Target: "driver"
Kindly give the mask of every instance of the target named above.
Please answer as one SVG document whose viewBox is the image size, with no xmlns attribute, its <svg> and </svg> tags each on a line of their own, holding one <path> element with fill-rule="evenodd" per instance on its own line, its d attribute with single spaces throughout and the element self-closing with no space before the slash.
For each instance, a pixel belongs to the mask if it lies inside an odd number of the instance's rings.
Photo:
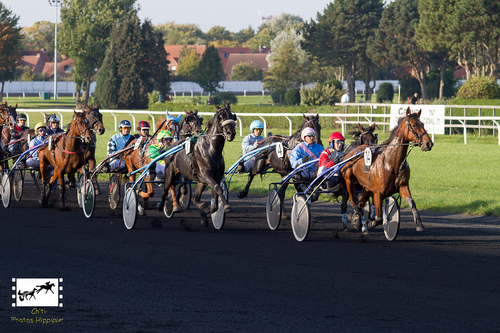
<svg viewBox="0 0 500 333">
<path fill-rule="evenodd" d="M 108 142 L 107 149 L 107 156 L 111 155 L 125 148 L 134 138 L 131 134 L 130 136 L 131 125 L 130 121 L 126 120 L 122 120 L 119 124 L 119 133 L 112 136 Z M 109 163 L 109 167 L 106 165 L 103 166 L 103 172 L 114 172 L 126 167 L 124 160 L 121 155 L 116 157 Z"/>
<path fill-rule="evenodd" d="M 40 122 L 35 126 L 35 132 L 37 135 L 29 144 L 29 148 L 42 144 L 46 139 L 47 137 L 47 130 L 46 125 Z M 38 149 L 34 149 L 30 154 L 27 159 L 26 164 L 28 168 L 39 168 L 39 166 Z"/>
<path fill-rule="evenodd" d="M 153 160 L 157 157 L 162 154 L 168 150 L 173 140 L 173 136 L 170 131 L 166 130 L 162 130 L 158 133 L 157 138 L 159 143 L 155 144 L 149 146 L 148 151 L 150 159 Z M 165 162 L 163 159 L 156 162 L 156 169 L 150 168 L 149 175 L 150 180 L 154 180 L 158 174 L 158 178 L 163 179 L 165 171 Z"/>
<path fill-rule="evenodd" d="M 244 138 L 242 143 L 242 147 L 243 155 L 247 154 L 258 147 L 259 143 L 265 139 L 261 136 L 264 126 L 262 122 L 258 120 L 254 120 L 250 125 L 250 129 L 251 133 Z M 252 169 L 255 162 L 255 158 L 251 158 L 245 162 L 242 160 L 239 165 L 237 169 L 237 173 L 243 173 L 248 172 Z"/>
<path fill-rule="evenodd" d="M 323 151 L 320 155 L 319 160 L 319 167 L 317 175 L 319 176 L 325 170 L 332 167 L 344 159 L 344 147 L 345 139 L 343 135 L 339 132 L 333 132 L 329 138 L 329 147 Z M 335 192 L 339 192 L 340 189 L 338 185 L 343 184 L 340 182 L 341 178 L 339 171 L 332 176 L 324 182 L 326 188 Z"/>
<path fill-rule="evenodd" d="M 144 121 L 140 121 L 137 127 L 140 137 L 142 137 L 149 138 L 150 136 L 149 132 L 150 128 L 150 124 L 148 122 Z"/>
<path fill-rule="evenodd" d="M 307 162 L 312 159 L 315 159 L 324 149 L 322 145 L 316 143 L 316 134 L 315 130 L 307 126 L 301 133 L 301 137 L 303 141 L 293 149 L 290 157 L 290 161 L 291 165 L 294 169 Z M 300 173 L 302 180 L 309 181 L 313 180 L 315 176 L 315 165 L 312 165 Z"/>
<path fill-rule="evenodd" d="M 11 138 L 10 142 L 12 142 L 21 139 L 22 132 L 30 128 L 26 126 L 25 126 L 27 119 L 26 115 L 22 114 L 18 114 L 16 118 L 16 125 L 10 131 Z M 11 156 L 15 154 L 20 150 L 20 142 L 16 142 L 16 143 L 10 145 L 8 149 L 11 155 Z"/>
<path fill-rule="evenodd" d="M 60 128 L 60 120 L 58 116 L 56 115 L 51 115 L 48 121 L 50 125 L 50 126 L 47 131 L 47 135 L 52 135 L 64 132 L 64 130 Z"/>
</svg>

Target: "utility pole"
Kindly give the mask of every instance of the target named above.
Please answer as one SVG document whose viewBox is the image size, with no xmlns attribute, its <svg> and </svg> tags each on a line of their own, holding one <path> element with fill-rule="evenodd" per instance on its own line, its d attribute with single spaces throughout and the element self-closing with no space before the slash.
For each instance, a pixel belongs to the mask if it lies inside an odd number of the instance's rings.
<svg viewBox="0 0 500 333">
<path fill-rule="evenodd" d="M 57 100 L 57 33 L 58 15 L 58 11 L 57 9 L 59 5 L 60 5 L 62 0 L 48 0 L 48 1 L 51 6 L 55 6 L 55 39 L 54 60 L 54 100 Z"/>
</svg>

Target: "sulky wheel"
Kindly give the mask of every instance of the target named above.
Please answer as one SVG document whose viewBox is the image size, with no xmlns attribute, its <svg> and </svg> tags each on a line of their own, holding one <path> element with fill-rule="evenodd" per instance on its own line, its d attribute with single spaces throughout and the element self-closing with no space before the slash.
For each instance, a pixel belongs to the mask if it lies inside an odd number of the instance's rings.
<svg viewBox="0 0 500 333">
<path fill-rule="evenodd" d="M 114 210 L 115 209 L 117 208 L 120 202 L 120 185 L 119 178 L 118 174 L 115 174 L 110 178 L 109 183 L 109 189 L 110 191 L 108 199 L 110 206 L 110 208 Z"/>
<path fill-rule="evenodd" d="M 279 227 L 281 219 L 283 206 L 281 197 L 277 188 L 276 184 L 272 184 L 268 192 L 268 196 L 266 206 L 266 214 L 268 225 L 271 230 L 275 230 Z"/>
<path fill-rule="evenodd" d="M 9 175 L 9 169 L 3 169 L 1 175 L 1 190 L 2 202 L 4 207 L 7 208 L 10 206 L 11 198 L 11 183 Z"/>
<path fill-rule="evenodd" d="M 20 201 L 22 197 L 23 193 L 24 177 L 24 170 L 20 169 L 15 169 L 13 172 L 13 190 L 14 198 L 16 201 Z"/>
<path fill-rule="evenodd" d="M 225 220 L 224 206 L 223 205 L 222 200 L 218 199 L 218 210 L 211 214 L 212 219 L 212 223 L 215 229 L 219 230 L 223 228 Z M 221 187 L 226 201 L 228 201 L 228 193 L 226 185 L 224 180 L 222 180 L 220 184 Z M 213 203 L 213 199 L 212 197 L 212 201 Z"/>
<path fill-rule="evenodd" d="M 85 181 L 83 184 L 82 194 L 83 194 L 82 200 L 83 208 L 84 215 L 88 218 L 91 218 L 93 214 L 95 206 L 95 195 L 94 186 L 91 179 L 86 177 L 85 176 Z"/>
<path fill-rule="evenodd" d="M 83 175 L 79 174 L 76 184 L 77 198 L 77 200 L 79 207 L 83 209 L 83 198 L 85 178 L 85 175 Z"/>
<path fill-rule="evenodd" d="M 311 217 L 310 214 L 310 209 L 307 201 L 305 196 L 299 195 L 295 195 L 291 216 L 291 220 L 292 230 L 295 237 L 297 241 L 302 242 L 307 238 L 309 230 Z"/>
<path fill-rule="evenodd" d="M 137 209 L 138 205 L 136 192 L 130 186 L 126 191 L 124 198 L 123 209 L 123 217 L 124 223 L 127 229 L 133 229 L 135 225 L 137 217 Z"/>
<path fill-rule="evenodd" d="M 168 192 L 166 199 L 165 200 L 165 201 L 163 209 L 164 213 L 167 218 L 170 218 L 174 215 L 173 208 L 174 210 L 173 201 L 172 195 L 169 189 Z"/>
<path fill-rule="evenodd" d="M 179 193 L 178 197 L 179 199 L 179 204 L 182 211 L 189 209 L 191 202 L 191 197 L 192 193 L 191 184 L 187 182 L 188 183 L 181 183 L 176 186 L 176 194 Z"/>
<path fill-rule="evenodd" d="M 399 206 L 396 199 L 392 196 L 385 199 L 383 222 L 384 233 L 388 241 L 392 241 L 396 239 L 398 235 L 400 223 L 400 211 Z"/>
</svg>

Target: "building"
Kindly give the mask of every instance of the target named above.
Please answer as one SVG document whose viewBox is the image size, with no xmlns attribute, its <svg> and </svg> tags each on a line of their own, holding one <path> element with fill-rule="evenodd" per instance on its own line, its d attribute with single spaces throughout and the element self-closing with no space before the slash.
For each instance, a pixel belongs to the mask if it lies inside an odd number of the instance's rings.
<svg viewBox="0 0 500 333">
<path fill-rule="evenodd" d="M 267 53 L 255 53 L 253 54 L 230 54 L 225 68 L 224 69 L 226 80 L 229 81 L 231 80 L 232 71 L 234 66 L 240 63 L 245 62 L 251 62 L 256 66 L 261 68 L 264 73 L 268 71 L 269 67 L 268 63 L 266 59 Z"/>
<path fill-rule="evenodd" d="M 22 58 L 18 62 L 21 67 L 29 67 L 33 73 L 40 74 L 46 74 L 49 79 L 53 79 L 54 73 L 54 63 L 50 61 L 49 57 L 45 50 L 40 50 L 34 51 L 31 50 L 27 51 L 20 51 Z M 57 68 L 58 76 L 59 77 L 65 80 L 71 80 L 71 70 L 74 65 L 74 60 L 58 54 Z"/>
</svg>

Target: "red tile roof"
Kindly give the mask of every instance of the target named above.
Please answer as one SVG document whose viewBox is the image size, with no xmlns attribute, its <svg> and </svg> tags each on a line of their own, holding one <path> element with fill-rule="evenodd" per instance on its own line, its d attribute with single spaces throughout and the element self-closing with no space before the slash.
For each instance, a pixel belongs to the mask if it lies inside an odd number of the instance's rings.
<svg viewBox="0 0 500 333">
<path fill-rule="evenodd" d="M 266 59 L 267 54 L 263 53 L 257 53 L 255 54 L 230 54 L 224 71 L 226 75 L 226 80 L 230 82 L 230 77 L 232 73 L 233 66 L 242 62 L 251 62 L 256 66 L 261 68 L 265 72 L 269 70 L 268 63 Z"/>
</svg>

